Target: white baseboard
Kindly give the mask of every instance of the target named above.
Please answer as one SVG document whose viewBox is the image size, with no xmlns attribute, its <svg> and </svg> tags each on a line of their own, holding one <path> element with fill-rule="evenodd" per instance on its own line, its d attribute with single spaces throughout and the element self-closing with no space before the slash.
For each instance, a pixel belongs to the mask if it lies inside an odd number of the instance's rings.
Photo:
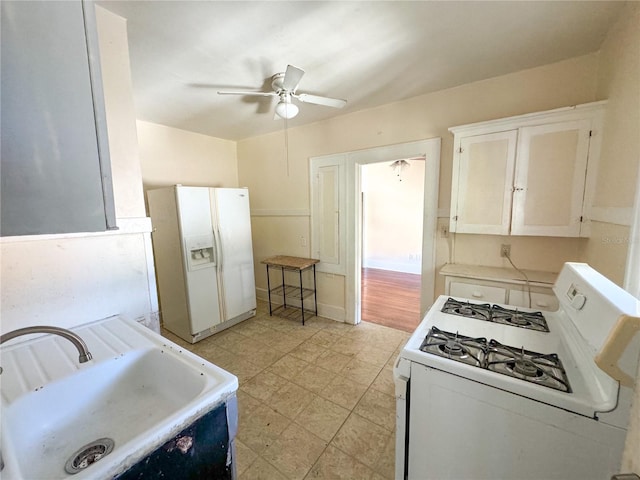
<svg viewBox="0 0 640 480">
<path fill-rule="evenodd" d="M 268 293 L 266 289 L 256 287 L 256 298 L 263 301 L 268 302 Z"/>
<path fill-rule="evenodd" d="M 319 303 L 318 306 L 318 315 L 322 317 L 334 320 L 340 322 L 344 323 L 346 318 L 346 313 L 344 308 L 332 305 L 328 305 Z"/>
<path fill-rule="evenodd" d="M 422 267 L 421 263 L 410 264 L 406 263 L 397 263 L 385 261 L 373 260 L 368 260 L 363 263 L 363 268 L 369 268 L 393 271 L 396 272 L 400 272 L 412 274 L 421 274 Z"/>
</svg>

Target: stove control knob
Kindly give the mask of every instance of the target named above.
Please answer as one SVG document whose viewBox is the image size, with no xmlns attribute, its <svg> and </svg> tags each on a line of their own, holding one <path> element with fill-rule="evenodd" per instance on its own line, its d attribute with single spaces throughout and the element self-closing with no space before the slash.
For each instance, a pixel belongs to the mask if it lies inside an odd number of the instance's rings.
<svg viewBox="0 0 640 480">
<path fill-rule="evenodd" d="M 586 302 L 586 298 L 583 294 L 577 293 L 573 298 L 571 302 L 571 306 L 577 310 L 581 310 L 584 306 Z"/>
</svg>

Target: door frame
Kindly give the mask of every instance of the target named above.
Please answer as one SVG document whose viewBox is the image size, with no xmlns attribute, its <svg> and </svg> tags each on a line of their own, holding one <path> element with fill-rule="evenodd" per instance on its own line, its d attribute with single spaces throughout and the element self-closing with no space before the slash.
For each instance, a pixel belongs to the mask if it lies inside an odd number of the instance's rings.
<svg viewBox="0 0 640 480">
<path fill-rule="evenodd" d="M 361 166 L 372 163 L 389 162 L 404 158 L 425 157 L 422 247 L 421 290 L 421 317 L 433 302 L 435 290 L 436 258 L 436 243 L 439 185 L 439 174 L 441 139 L 437 137 L 425 140 L 379 147 L 347 153 L 346 172 L 346 256 L 345 303 L 347 323 L 359 324 L 361 320 L 361 276 L 362 254 L 362 226 L 361 217 L 362 213 L 361 196 Z"/>
</svg>

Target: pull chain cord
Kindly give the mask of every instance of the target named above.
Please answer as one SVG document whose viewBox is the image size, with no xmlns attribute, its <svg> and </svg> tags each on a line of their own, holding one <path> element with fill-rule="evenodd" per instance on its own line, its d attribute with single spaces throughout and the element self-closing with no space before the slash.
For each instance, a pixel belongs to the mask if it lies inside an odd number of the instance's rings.
<svg viewBox="0 0 640 480">
<path fill-rule="evenodd" d="M 530 283 L 527 275 L 515 265 L 511 259 L 509 254 L 505 255 L 512 267 L 524 277 L 526 283 L 528 294 L 528 305 L 530 309 L 532 305 L 531 290 Z"/>
<path fill-rule="evenodd" d="M 285 116 L 284 121 L 284 130 L 285 146 L 286 168 L 287 177 L 289 177 L 289 155 L 288 134 L 288 120 Z"/>
</svg>

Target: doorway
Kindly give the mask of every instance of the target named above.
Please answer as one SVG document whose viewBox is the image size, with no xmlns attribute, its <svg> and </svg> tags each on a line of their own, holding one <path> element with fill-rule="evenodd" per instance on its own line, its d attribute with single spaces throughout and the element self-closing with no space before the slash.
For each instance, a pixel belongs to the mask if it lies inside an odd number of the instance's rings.
<svg viewBox="0 0 640 480">
<path fill-rule="evenodd" d="M 422 316 L 433 302 L 435 285 L 436 224 L 438 212 L 438 194 L 440 151 L 441 138 L 430 139 L 315 157 L 310 158 L 310 226 L 311 250 L 314 257 L 320 260 L 316 270 L 325 276 L 328 297 L 333 303 L 320 304 L 319 309 L 323 315 L 352 324 L 358 324 L 361 320 L 362 234 L 361 167 L 365 165 L 386 162 L 390 163 L 397 159 L 410 159 L 419 157 L 424 159 L 424 191 L 420 281 L 420 311 Z"/>
<path fill-rule="evenodd" d="M 346 251 L 346 318 L 357 324 L 361 321 L 362 285 L 362 221 L 362 205 L 360 192 L 362 188 L 362 166 L 384 162 L 390 163 L 398 159 L 407 159 L 422 158 L 424 163 L 424 173 L 423 177 L 424 187 L 420 282 L 420 319 L 432 303 L 434 298 L 435 282 L 435 253 L 436 225 L 438 210 L 440 147 L 440 137 L 420 141 L 386 146 L 353 152 L 347 154 L 346 171 L 347 180 L 346 205 L 347 216 L 346 225 L 347 238 Z"/>
<path fill-rule="evenodd" d="M 361 249 L 362 274 L 361 281 L 361 320 L 412 332 L 420 321 L 420 297 L 423 236 L 425 157 L 416 157 L 385 162 L 369 163 L 360 167 L 362 244 Z"/>
</svg>

